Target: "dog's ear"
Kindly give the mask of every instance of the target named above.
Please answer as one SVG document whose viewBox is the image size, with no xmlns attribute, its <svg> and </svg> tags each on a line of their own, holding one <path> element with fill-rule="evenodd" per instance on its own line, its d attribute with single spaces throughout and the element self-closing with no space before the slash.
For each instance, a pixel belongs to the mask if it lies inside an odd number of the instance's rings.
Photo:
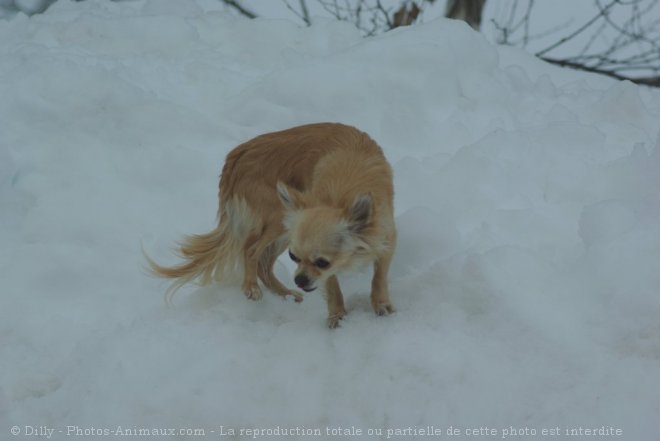
<svg viewBox="0 0 660 441">
<path fill-rule="evenodd" d="M 353 233 L 359 233 L 366 228 L 372 219 L 373 205 L 373 197 L 369 194 L 360 194 L 355 199 L 347 215 L 349 231 Z"/>
<path fill-rule="evenodd" d="M 279 198 L 286 210 L 290 211 L 297 210 L 302 208 L 302 194 L 298 191 L 289 187 L 281 181 L 277 181 L 277 191 Z"/>
</svg>

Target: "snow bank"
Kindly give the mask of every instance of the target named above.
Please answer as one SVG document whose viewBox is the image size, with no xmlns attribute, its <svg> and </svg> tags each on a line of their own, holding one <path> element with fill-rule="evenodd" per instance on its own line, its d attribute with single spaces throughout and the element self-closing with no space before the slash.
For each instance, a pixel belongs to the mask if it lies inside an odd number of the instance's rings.
<svg viewBox="0 0 660 441">
<path fill-rule="evenodd" d="M 158 0 L 114 3 L 59 1 L 43 15 L 0 21 L 0 314 L 0 429 L 3 439 L 14 425 L 24 434 L 41 426 L 55 429 L 52 439 L 67 439 L 67 428 L 202 428 L 213 438 L 230 429 L 292 427 L 326 430 L 339 426 L 381 430 L 437 428 L 446 438 L 449 425 L 462 430 L 488 425 L 501 440 L 504 429 L 562 429 L 614 427 L 630 440 L 657 439 L 660 399 L 656 390 L 660 359 L 660 191 L 660 96 L 657 92 L 542 66 L 530 57 L 497 48 L 461 23 L 443 20 L 365 40 L 348 25 L 327 21 L 306 29 L 284 21 L 241 21 L 213 11 L 209 1 Z M 206 231 L 215 222 L 217 177 L 225 155 L 235 144 L 266 131 L 327 119 L 352 124 L 370 133 L 383 147 L 394 167 L 400 244 L 391 273 L 392 299 L 399 311 L 387 319 L 373 316 L 368 301 L 369 273 L 349 276 L 343 285 L 350 313 L 338 331 L 324 328 L 325 302 L 313 293 L 300 305 L 267 295 L 261 303 L 247 302 L 234 285 L 193 288 L 181 294 L 174 309 L 163 306 L 165 284 L 144 275 L 141 242 L 159 262 L 174 262 L 170 249 L 181 234 Z M 283 258 L 276 271 L 290 284 L 292 266 Z"/>
</svg>

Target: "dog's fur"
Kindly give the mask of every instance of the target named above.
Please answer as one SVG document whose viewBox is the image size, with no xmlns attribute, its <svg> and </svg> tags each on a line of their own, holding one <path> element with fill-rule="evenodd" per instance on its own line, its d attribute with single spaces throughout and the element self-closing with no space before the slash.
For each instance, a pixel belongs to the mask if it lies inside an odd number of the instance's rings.
<svg viewBox="0 0 660 441">
<path fill-rule="evenodd" d="M 336 327 L 346 313 L 336 273 L 340 270 L 350 268 L 362 261 L 374 262 L 371 296 L 372 307 L 378 315 L 390 314 L 394 309 L 389 299 L 387 275 L 396 241 L 396 233 L 393 215 L 393 194 L 392 171 L 379 146 L 366 134 L 352 127 L 334 123 L 317 123 L 262 135 L 240 145 L 228 154 L 220 180 L 218 226 L 208 234 L 188 236 L 179 248 L 185 262 L 177 267 L 162 267 L 146 257 L 155 275 L 175 279 L 167 299 L 185 283 L 197 280 L 204 285 L 232 271 L 243 271 L 242 290 L 249 299 L 258 300 L 263 296 L 257 279 L 267 288 L 281 296 L 291 295 L 300 302 L 303 295 L 284 286 L 273 274 L 274 261 L 289 246 L 289 254 L 298 264 L 294 281 L 302 290 L 309 291 L 323 285 L 327 296 L 329 327 Z"/>
</svg>

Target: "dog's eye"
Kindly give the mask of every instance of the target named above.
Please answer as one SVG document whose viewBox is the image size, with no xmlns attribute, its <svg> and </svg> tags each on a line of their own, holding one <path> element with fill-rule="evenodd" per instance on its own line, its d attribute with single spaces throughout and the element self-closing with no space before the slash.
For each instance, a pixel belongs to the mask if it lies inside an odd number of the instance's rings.
<svg viewBox="0 0 660 441">
<path fill-rule="evenodd" d="M 298 263 L 300 262 L 300 259 L 296 256 L 289 250 L 289 256 L 293 262 Z"/>
<path fill-rule="evenodd" d="M 314 261 L 314 265 L 319 268 L 322 269 L 324 269 L 330 266 L 330 261 L 329 263 L 326 259 L 320 258 L 319 258 Z"/>
</svg>

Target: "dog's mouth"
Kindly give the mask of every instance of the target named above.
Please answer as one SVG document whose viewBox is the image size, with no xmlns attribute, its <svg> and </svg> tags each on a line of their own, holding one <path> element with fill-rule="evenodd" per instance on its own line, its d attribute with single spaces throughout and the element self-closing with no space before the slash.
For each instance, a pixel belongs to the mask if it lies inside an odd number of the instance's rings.
<svg viewBox="0 0 660 441">
<path fill-rule="evenodd" d="M 315 290 L 317 288 L 315 287 L 301 287 L 302 290 L 306 292 L 311 292 Z"/>
</svg>

